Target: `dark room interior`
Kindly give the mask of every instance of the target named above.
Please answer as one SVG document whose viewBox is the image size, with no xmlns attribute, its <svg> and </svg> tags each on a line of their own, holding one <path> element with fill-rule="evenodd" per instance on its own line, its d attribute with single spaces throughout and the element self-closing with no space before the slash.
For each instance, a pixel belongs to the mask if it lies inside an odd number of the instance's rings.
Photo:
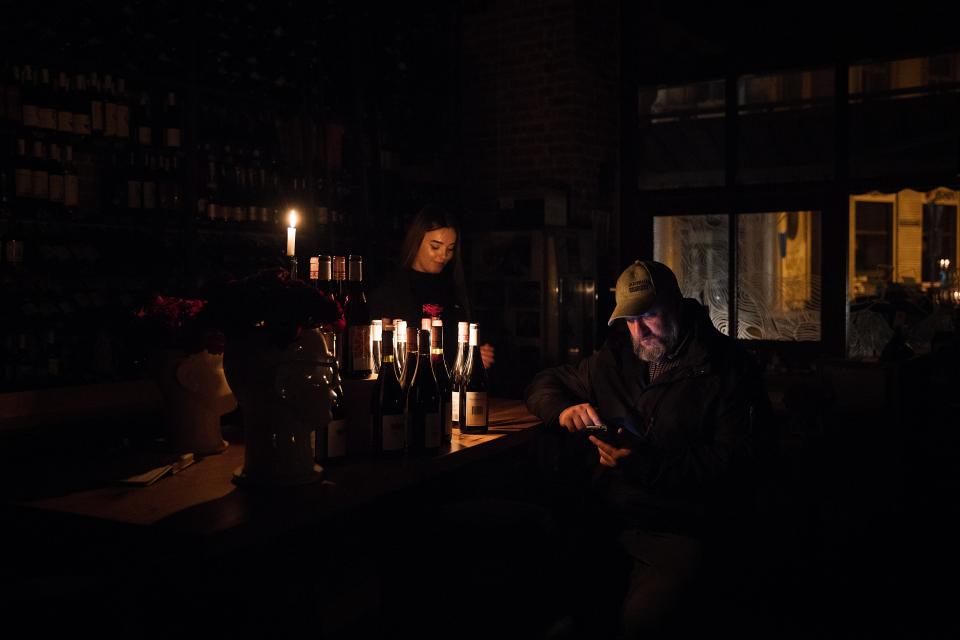
<svg viewBox="0 0 960 640">
<path fill-rule="evenodd" d="M 0 519 L 8 549 L 0 579 L 6 628 L 138 638 L 176 634 L 266 637 L 693 637 L 715 632 L 757 638 L 954 637 L 960 469 L 960 12 L 948 3 L 721 3 L 607 0 L 197 1 L 38 2 L 0 2 Z M 752 470 L 751 510 L 730 550 L 711 554 L 695 584 L 654 635 L 615 628 L 623 573 L 593 571 L 614 545 L 590 550 L 589 525 L 609 446 L 636 461 L 649 446 L 694 476 L 717 462 L 706 452 L 724 439 L 712 430 L 733 412 L 707 383 L 684 381 L 690 395 L 670 421 L 692 405 L 704 406 L 704 448 L 681 449 L 651 436 L 658 399 L 644 433 L 608 412 L 592 364 L 623 343 L 638 358 L 644 391 L 696 337 L 690 313 L 678 310 L 674 351 L 646 358 L 633 331 L 674 300 L 649 262 L 662 263 L 712 339 L 741 355 L 763 398 L 749 403 L 747 435 L 769 434 L 770 451 Z M 653 307 L 622 306 L 636 294 L 636 263 L 653 285 Z M 586 381 L 561 393 L 543 387 L 544 371 Z M 566 418 L 579 402 L 601 408 L 596 420 Z M 707 473 L 697 486 L 713 497 L 728 487 Z M 604 428 L 600 446 L 575 431 Z M 640 469 L 644 490 L 665 481 Z"/>
</svg>

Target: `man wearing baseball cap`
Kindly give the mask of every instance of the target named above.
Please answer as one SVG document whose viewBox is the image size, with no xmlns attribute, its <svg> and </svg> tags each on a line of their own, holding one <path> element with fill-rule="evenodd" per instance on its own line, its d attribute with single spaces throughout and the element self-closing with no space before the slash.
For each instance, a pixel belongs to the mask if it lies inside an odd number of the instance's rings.
<svg viewBox="0 0 960 640">
<path fill-rule="evenodd" d="M 648 637 L 675 625 L 689 596 L 716 552 L 727 558 L 734 547 L 717 545 L 745 535 L 760 471 L 773 443 L 768 400 L 760 372 L 748 354 L 714 327 L 704 306 L 692 299 L 683 299 L 675 274 L 664 263 L 637 260 L 623 271 L 615 286 L 616 305 L 607 323 L 614 329 L 602 348 L 575 366 L 562 366 L 543 371 L 534 378 L 526 392 L 527 407 L 550 427 L 558 426 L 577 439 L 566 444 L 582 447 L 597 463 L 583 517 L 584 561 L 573 579 L 607 585 L 592 602 L 574 601 L 574 623 L 582 634 L 597 637 L 600 629 L 620 637 Z M 620 577 L 626 585 L 625 590 L 614 585 Z"/>
</svg>

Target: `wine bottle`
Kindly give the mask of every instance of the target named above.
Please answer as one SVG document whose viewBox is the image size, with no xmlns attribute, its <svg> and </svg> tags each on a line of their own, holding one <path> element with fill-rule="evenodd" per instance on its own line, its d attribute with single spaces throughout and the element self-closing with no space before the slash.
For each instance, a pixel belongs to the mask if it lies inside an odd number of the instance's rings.
<svg viewBox="0 0 960 640">
<path fill-rule="evenodd" d="M 129 154 L 129 163 L 127 169 L 127 194 L 126 205 L 128 209 L 138 209 L 142 209 L 143 177 L 141 169 L 138 165 L 137 158 L 135 152 L 131 151 Z"/>
<path fill-rule="evenodd" d="M 430 331 L 421 329 L 417 334 L 417 357 L 413 367 L 406 399 L 408 445 L 407 449 L 409 454 L 435 454 L 439 452 L 443 431 L 440 395 L 430 360 Z M 427 318 L 427 327 L 431 319 Z"/>
<path fill-rule="evenodd" d="M 148 92 L 144 91 L 140 93 L 139 103 L 134 114 L 136 135 L 136 142 L 145 147 L 150 147 L 153 143 L 153 116 Z"/>
<path fill-rule="evenodd" d="M 18 199 L 23 198 L 31 198 L 33 193 L 32 163 L 30 158 L 27 154 L 27 142 L 25 138 L 18 137 L 16 142 L 17 154 L 15 160 L 15 195 Z"/>
<path fill-rule="evenodd" d="M 158 176 L 156 156 L 153 153 L 145 152 L 143 156 L 143 186 L 142 190 L 143 204 L 143 209 L 151 211 L 157 209 L 157 180 Z"/>
<path fill-rule="evenodd" d="M 50 143 L 49 174 L 48 179 L 49 191 L 48 196 L 51 203 L 62 209 L 65 198 L 65 173 L 61 154 L 60 145 L 56 143 Z"/>
<path fill-rule="evenodd" d="M 181 126 L 180 122 L 181 118 L 176 96 L 175 92 L 168 92 L 164 112 L 163 144 L 168 147 L 175 149 L 181 147 Z"/>
<path fill-rule="evenodd" d="M 333 289 L 332 293 L 337 301 L 343 306 L 345 305 L 346 285 L 346 258 L 343 256 L 332 256 Z"/>
<path fill-rule="evenodd" d="M 373 370 L 374 374 L 379 375 L 382 359 L 382 341 L 383 319 L 375 319 L 371 321 L 371 341 L 372 349 L 371 354 Z"/>
<path fill-rule="evenodd" d="M 488 429 L 488 403 L 486 371 L 483 364 L 478 343 L 478 327 L 477 323 L 471 323 L 469 337 L 470 354 L 462 378 L 460 403 L 460 424 L 461 434 L 486 433 Z"/>
<path fill-rule="evenodd" d="M 333 358 L 323 364 L 323 380 L 330 392 L 331 421 L 322 423 L 315 431 L 314 453 L 316 462 L 322 465 L 332 463 L 343 459 L 347 453 L 347 425 L 344 395 L 337 364 Z"/>
<path fill-rule="evenodd" d="M 395 334 L 395 351 L 397 356 L 396 365 L 396 370 L 398 377 L 402 378 L 404 365 L 406 361 L 407 341 L 407 321 L 400 319 L 394 319 L 394 326 L 396 327 Z"/>
<path fill-rule="evenodd" d="M 374 453 L 386 456 L 399 455 L 404 450 L 405 444 L 404 396 L 394 367 L 393 334 L 393 325 L 388 323 L 384 325 L 384 347 L 383 360 L 384 366 L 377 380 L 373 397 L 373 404 L 371 418 L 372 449 Z"/>
<path fill-rule="evenodd" d="M 104 111 L 104 104 L 102 96 L 102 89 L 99 76 L 96 72 L 91 72 L 89 79 L 89 106 L 91 131 L 96 135 L 104 135 L 105 118 Z"/>
<path fill-rule="evenodd" d="M 331 256 L 323 254 L 317 255 L 318 261 L 318 277 L 317 288 L 326 295 L 333 295 L 332 263 Z"/>
<path fill-rule="evenodd" d="M 92 133 L 90 107 L 90 97 L 87 86 L 86 77 L 82 72 L 75 75 L 73 96 L 71 100 L 71 108 L 73 112 L 73 131 L 75 135 L 82 136 L 87 136 Z"/>
<path fill-rule="evenodd" d="M 451 379 L 451 421 L 453 427 L 459 427 L 460 417 L 460 394 L 464 369 L 469 353 L 469 323 L 465 322 L 458 322 L 458 342 L 457 353 L 452 372 Z"/>
<path fill-rule="evenodd" d="M 129 97 L 127 93 L 124 78 L 118 77 L 116 87 L 116 136 L 125 140 L 130 138 L 130 116 Z"/>
<path fill-rule="evenodd" d="M 79 205 L 79 180 L 73 154 L 73 147 L 69 145 L 65 147 L 64 170 L 64 204 L 67 211 L 72 213 Z"/>
<path fill-rule="evenodd" d="M 55 103 L 56 97 L 54 96 L 53 89 L 50 77 L 49 69 L 42 67 L 39 72 L 38 97 L 38 109 L 39 127 L 45 129 L 53 131 L 57 130 L 57 109 Z"/>
<path fill-rule="evenodd" d="M 36 139 L 33 143 L 32 195 L 34 199 L 47 200 L 49 196 L 49 168 L 46 162 L 46 157 L 43 142 Z"/>
<path fill-rule="evenodd" d="M 7 83 L 5 95 L 6 119 L 15 123 L 20 123 L 22 116 L 21 87 L 22 81 L 20 68 L 16 65 L 11 65 L 7 71 Z"/>
<path fill-rule="evenodd" d="M 440 408 L 443 428 L 443 440 L 448 443 L 451 441 L 452 433 L 452 390 L 450 378 L 444 355 L 443 342 L 443 323 L 441 319 L 433 318 L 431 325 L 431 363 L 441 400 Z"/>
<path fill-rule="evenodd" d="M 347 342 L 344 348 L 346 375 L 351 378 L 367 378 L 371 373 L 370 318 L 363 286 L 362 271 L 362 256 L 352 255 L 349 258 L 349 270 L 348 291 L 344 311 L 346 323 L 346 330 L 345 335 Z"/>
<path fill-rule="evenodd" d="M 117 137 L 117 107 L 112 76 L 105 73 L 102 84 L 103 102 L 103 135 L 107 137 Z"/>
<path fill-rule="evenodd" d="M 405 353 L 400 382 L 402 388 L 405 394 L 409 389 L 416 366 L 418 354 L 418 334 L 419 330 L 404 323 L 406 327 L 405 334 L 406 334 L 405 347 Z"/>
<path fill-rule="evenodd" d="M 24 127 L 36 128 L 40 127 L 38 98 L 36 89 L 36 85 L 31 65 L 23 65 L 21 78 L 22 80 L 21 103 L 22 123 Z"/>
<path fill-rule="evenodd" d="M 70 99 L 71 95 L 70 88 L 70 82 L 67 73 L 61 71 L 58 75 L 57 84 L 55 94 L 55 102 L 58 108 L 57 115 L 57 130 L 62 133 L 71 134 L 74 132 L 73 112 Z"/>
</svg>

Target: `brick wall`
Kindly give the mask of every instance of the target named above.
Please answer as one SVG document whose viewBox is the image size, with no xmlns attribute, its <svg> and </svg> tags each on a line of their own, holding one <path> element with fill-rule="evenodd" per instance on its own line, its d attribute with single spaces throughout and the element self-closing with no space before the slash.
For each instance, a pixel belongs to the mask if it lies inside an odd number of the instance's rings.
<svg viewBox="0 0 960 640">
<path fill-rule="evenodd" d="M 475 0 L 464 3 L 461 20 L 461 180 L 467 216 L 476 216 L 493 210 L 499 196 L 539 188 L 561 189 L 569 194 L 569 219 L 572 224 L 590 225 L 596 210 L 615 213 L 618 152 L 619 76 L 619 3 L 615 0 L 532 0 L 520 2 Z"/>
</svg>

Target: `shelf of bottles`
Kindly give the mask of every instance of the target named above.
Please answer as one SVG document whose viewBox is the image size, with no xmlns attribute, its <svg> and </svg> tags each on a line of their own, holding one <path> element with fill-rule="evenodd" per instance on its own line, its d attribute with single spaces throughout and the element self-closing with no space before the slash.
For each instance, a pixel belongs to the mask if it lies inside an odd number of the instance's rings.
<svg viewBox="0 0 960 640">
<path fill-rule="evenodd" d="M 94 71 L 56 69 L 42 64 L 4 64 L 0 86 L 0 260 L 4 300 L 0 312 L 0 392 L 68 385 L 96 383 L 131 378 L 119 336 L 123 321 L 145 290 L 163 285 L 178 274 L 171 266 L 181 264 L 182 244 L 175 233 L 159 233 L 179 230 L 183 191 L 182 119 L 175 91 L 157 91 L 152 94 L 164 105 L 154 117 L 149 107 L 150 93 L 131 87 L 124 78 Z"/>
<path fill-rule="evenodd" d="M 201 91 L 141 79 L 135 83 L 112 73 L 86 69 L 63 69 L 20 61 L 2 63 L 0 81 L 0 262 L 4 300 L 0 310 L 0 392 L 116 381 L 142 376 L 123 336 L 131 315 L 152 293 L 191 295 L 207 281 L 247 275 L 263 267 L 284 266 L 286 213 L 291 207 L 299 211 L 298 254 L 333 249 L 352 189 L 342 161 L 345 127 L 331 119 L 316 121 L 297 110 L 254 100 L 242 103 L 233 95 L 212 89 Z"/>
</svg>

